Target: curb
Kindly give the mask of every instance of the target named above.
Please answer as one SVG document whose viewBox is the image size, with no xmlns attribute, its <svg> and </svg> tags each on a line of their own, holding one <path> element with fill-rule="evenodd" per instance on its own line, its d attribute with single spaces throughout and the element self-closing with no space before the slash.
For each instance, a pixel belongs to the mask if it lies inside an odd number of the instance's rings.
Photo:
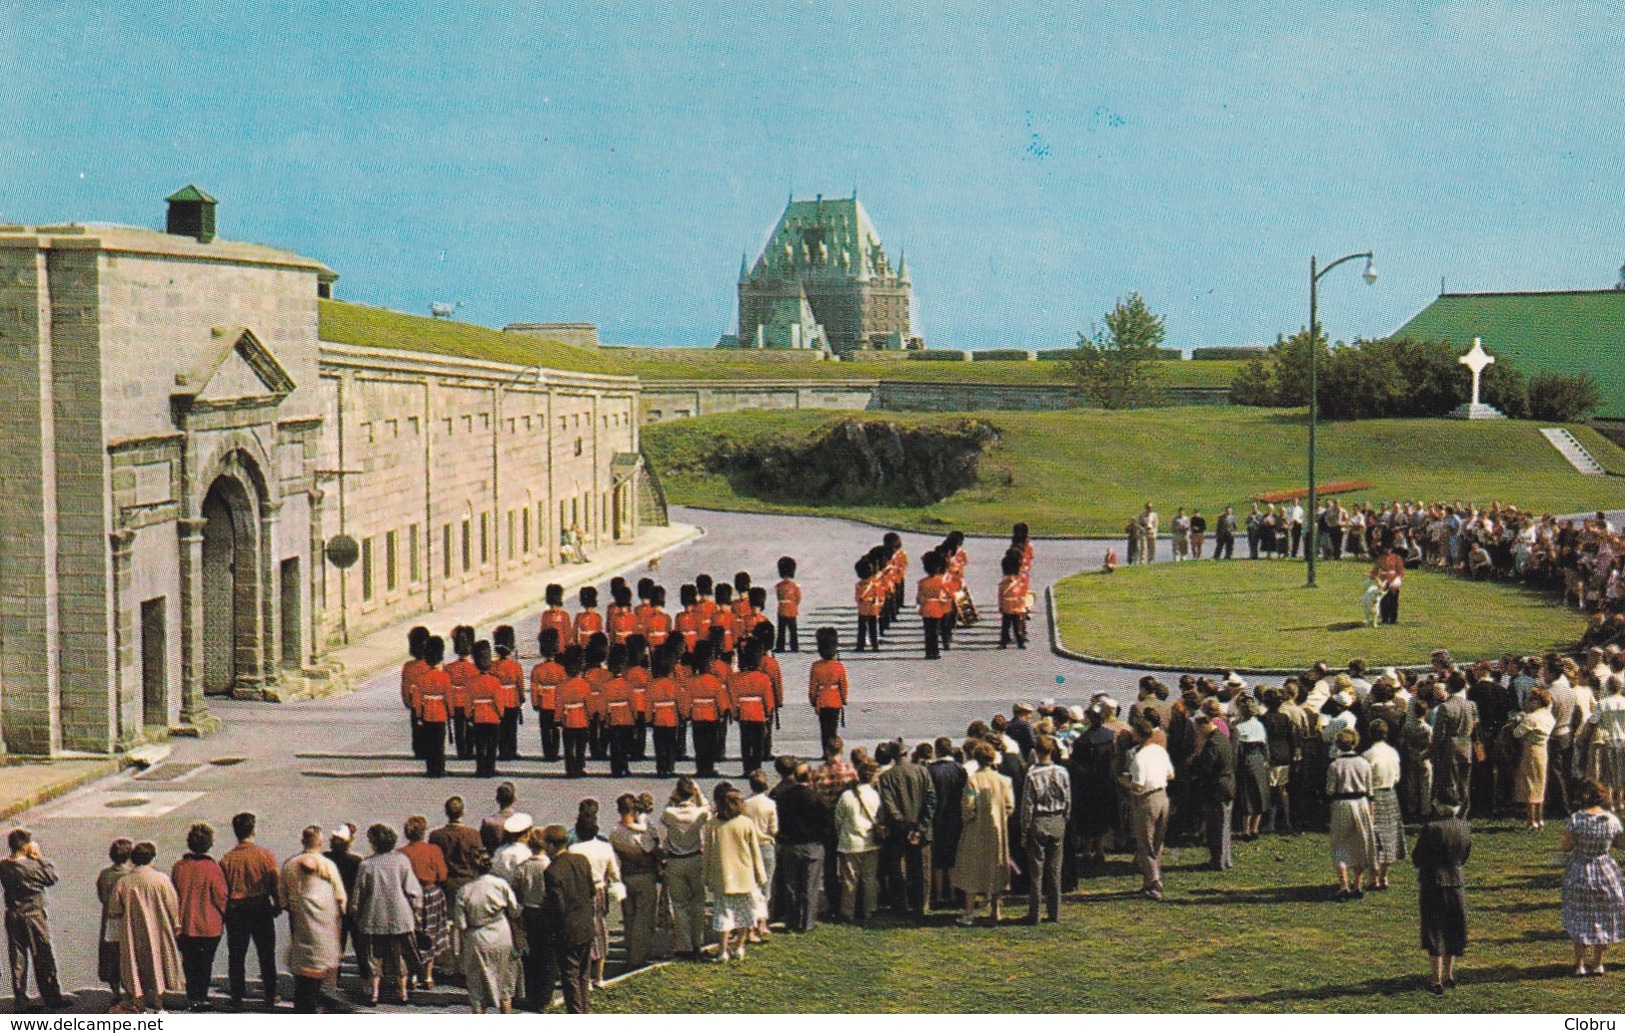
<svg viewBox="0 0 1625 1033">
<path fill-rule="evenodd" d="M 63 781 L 49 784 L 25 795 L 0 802 L 0 822 L 8 819 L 65 795 L 79 788 L 135 765 L 136 761 L 127 755 L 108 758 L 85 772 Z M 21 762 L 14 766 L 35 766 L 29 762 Z M 44 760 L 40 765 L 49 766 L 49 762 Z"/>
<path fill-rule="evenodd" d="M 887 523 L 852 515 L 772 510 L 726 509 L 721 507 L 672 502 L 670 506 L 698 512 L 742 516 L 764 516 L 819 519 L 842 521 L 881 530 L 928 536 L 947 533 L 958 528 L 948 523 L 928 529 L 910 525 Z M 1051 541 L 1120 542 L 1122 535 L 1105 536 L 1082 534 L 1032 534 L 1033 542 Z M 1008 541 L 1009 533 L 980 533 L 964 532 L 967 540 Z M 1158 541 L 1172 541 L 1170 535 L 1158 535 Z"/>
</svg>

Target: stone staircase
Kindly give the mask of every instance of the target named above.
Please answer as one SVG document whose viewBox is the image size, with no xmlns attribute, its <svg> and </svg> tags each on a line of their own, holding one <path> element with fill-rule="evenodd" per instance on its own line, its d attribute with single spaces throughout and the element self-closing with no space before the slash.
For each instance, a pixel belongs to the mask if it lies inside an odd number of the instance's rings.
<svg viewBox="0 0 1625 1033">
<path fill-rule="evenodd" d="M 1590 476 L 1603 476 L 1607 471 L 1567 428 L 1556 428 L 1542 428 L 1541 433 L 1565 459 L 1581 473 Z"/>
</svg>

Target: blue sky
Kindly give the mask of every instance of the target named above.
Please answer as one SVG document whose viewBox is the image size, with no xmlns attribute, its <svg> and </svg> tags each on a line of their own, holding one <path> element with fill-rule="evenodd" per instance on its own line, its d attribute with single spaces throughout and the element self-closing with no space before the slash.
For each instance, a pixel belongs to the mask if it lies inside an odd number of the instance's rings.
<svg viewBox="0 0 1625 1033">
<path fill-rule="evenodd" d="M 102 221 L 161 226 L 163 196 L 190 181 L 221 198 L 221 235 L 283 246 L 324 260 L 341 274 L 338 296 L 425 314 L 431 301 L 463 299 L 469 321 L 589 320 L 610 343 L 709 344 L 733 326 L 739 255 L 758 249 L 789 196 L 859 194 L 891 252 L 907 247 L 920 326 L 935 346 L 1064 346 L 1129 290 L 1166 315 L 1171 346 L 1264 343 L 1306 321 L 1308 260 L 1374 248 L 1382 278 L 1367 288 L 1352 264 L 1322 281 L 1322 321 L 1334 339 L 1388 333 L 1435 296 L 1442 275 L 1450 291 L 1611 287 L 1625 254 L 1619 113 L 1625 109 L 1625 43 L 1620 4 L 1291 4 L 611 4 L 59 4 L 0 1 L 0 222 Z"/>
</svg>

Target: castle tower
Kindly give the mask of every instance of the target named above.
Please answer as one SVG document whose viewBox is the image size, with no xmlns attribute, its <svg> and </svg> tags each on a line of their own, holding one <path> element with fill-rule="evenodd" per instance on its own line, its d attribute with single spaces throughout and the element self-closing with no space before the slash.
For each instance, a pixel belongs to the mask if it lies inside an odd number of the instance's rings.
<svg viewBox="0 0 1625 1033">
<path fill-rule="evenodd" d="M 742 265 L 738 286 L 739 310 L 738 340 L 743 347 L 817 347 L 812 342 L 822 340 L 837 354 L 870 349 L 923 347 L 910 328 L 911 288 L 905 262 L 894 270 L 870 218 L 854 193 L 851 198 L 796 200 L 792 196 L 756 261 L 747 269 Z M 803 324 L 802 312 L 810 312 L 812 326 Z M 798 333 L 787 326 L 792 320 L 801 327 Z"/>
</svg>

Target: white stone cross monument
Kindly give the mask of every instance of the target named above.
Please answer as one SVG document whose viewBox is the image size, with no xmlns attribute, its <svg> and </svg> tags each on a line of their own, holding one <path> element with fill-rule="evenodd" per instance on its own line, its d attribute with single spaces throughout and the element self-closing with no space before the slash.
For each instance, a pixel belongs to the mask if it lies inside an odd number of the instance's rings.
<svg viewBox="0 0 1625 1033">
<path fill-rule="evenodd" d="M 1472 349 L 1459 358 L 1459 362 L 1470 369 L 1472 373 L 1472 394 L 1470 402 L 1458 407 L 1452 412 L 1452 416 L 1463 419 L 1501 419 L 1505 416 L 1492 406 L 1482 404 L 1480 400 L 1480 384 L 1482 371 L 1497 360 L 1482 349 L 1481 338 L 1474 337 Z"/>
</svg>

